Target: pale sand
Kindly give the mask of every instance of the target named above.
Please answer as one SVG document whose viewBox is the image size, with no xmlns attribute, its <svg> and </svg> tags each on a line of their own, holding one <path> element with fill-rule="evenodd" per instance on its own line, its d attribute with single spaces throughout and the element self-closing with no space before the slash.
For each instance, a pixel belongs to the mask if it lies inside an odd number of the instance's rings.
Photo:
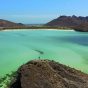
<svg viewBox="0 0 88 88">
<path fill-rule="evenodd" d="M 59 30 L 57 29 L 7 29 L 5 30 L 1 30 L 4 31 L 20 31 L 31 30 Z"/>
</svg>

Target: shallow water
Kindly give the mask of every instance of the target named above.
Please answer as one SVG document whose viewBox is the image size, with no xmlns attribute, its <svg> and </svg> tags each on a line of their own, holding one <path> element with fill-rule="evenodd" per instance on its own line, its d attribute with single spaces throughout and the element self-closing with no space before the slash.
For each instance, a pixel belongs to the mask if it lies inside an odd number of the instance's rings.
<svg viewBox="0 0 88 88">
<path fill-rule="evenodd" d="M 86 73 L 88 73 L 88 33 L 77 32 L 73 31 L 49 30 L 21 30 L 19 31 L 1 31 L 0 34 L 0 76 L 4 76 L 6 74 L 11 73 L 11 72 L 16 70 L 19 66 L 25 63 L 30 60 L 35 59 L 39 59 L 37 58 L 44 59 L 49 59 L 57 61 L 61 63 L 77 69 L 82 71 Z"/>
</svg>

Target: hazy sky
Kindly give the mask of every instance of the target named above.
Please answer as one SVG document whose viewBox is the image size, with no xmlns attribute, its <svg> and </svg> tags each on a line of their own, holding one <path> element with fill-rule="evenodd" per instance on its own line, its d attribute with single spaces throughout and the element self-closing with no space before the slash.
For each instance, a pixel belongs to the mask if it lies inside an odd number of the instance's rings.
<svg viewBox="0 0 88 88">
<path fill-rule="evenodd" d="M 88 0 L 0 0 L 0 17 L 1 19 L 5 19 L 17 22 L 28 23 L 45 23 L 53 19 L 54 18 L 56 18 L 61 15 L 74 15 L 72 14 L 79 16 L 79 15 L 83 16 L 87 16 L 88 14 Z"/>
</svg>

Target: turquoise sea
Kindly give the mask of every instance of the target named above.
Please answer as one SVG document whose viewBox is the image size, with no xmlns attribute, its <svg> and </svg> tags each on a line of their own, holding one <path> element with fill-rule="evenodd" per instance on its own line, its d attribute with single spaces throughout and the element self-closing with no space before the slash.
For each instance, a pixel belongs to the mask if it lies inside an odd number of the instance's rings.
<svg viewBox="0 0 88 88">
<path fill-rule="evenodd" d="M 68 30 L 69 31 L 53 30 L 28 30 L 24 29 L 26 30 L 17 30 L 11 31 L 13 30 L 5 31 L 0 31 L 0 76 L 4 76 L 6 74 L 11 73 L 11 72 L 16 70 L 20 65 L 24 64 L 30 60 L 37 59 L 47 59 L 54 60 L 66 65 L 77 69 L 82 71 L 86 73 L 88 73 L 88 33 L 77 32 Z"/>
</svg>

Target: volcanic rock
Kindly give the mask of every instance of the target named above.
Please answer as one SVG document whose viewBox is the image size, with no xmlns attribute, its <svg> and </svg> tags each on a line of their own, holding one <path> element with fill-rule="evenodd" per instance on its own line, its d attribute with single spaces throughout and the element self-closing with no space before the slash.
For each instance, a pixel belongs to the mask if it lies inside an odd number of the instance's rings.
<svg viewBox="0 0 88 88">
<path fill-rule="evenodd" d="M 12 84 L 10 88 L 88 88 L 88 75 L 83 73 L 82 72 L 69 67 L 61 64 L 60 63 L 48 60 L 35 60 L 31 61 L 25 64 L 18 69 L 18 76 L 16 77 L 16 81 L 13 83 Z"/>
</svg>

